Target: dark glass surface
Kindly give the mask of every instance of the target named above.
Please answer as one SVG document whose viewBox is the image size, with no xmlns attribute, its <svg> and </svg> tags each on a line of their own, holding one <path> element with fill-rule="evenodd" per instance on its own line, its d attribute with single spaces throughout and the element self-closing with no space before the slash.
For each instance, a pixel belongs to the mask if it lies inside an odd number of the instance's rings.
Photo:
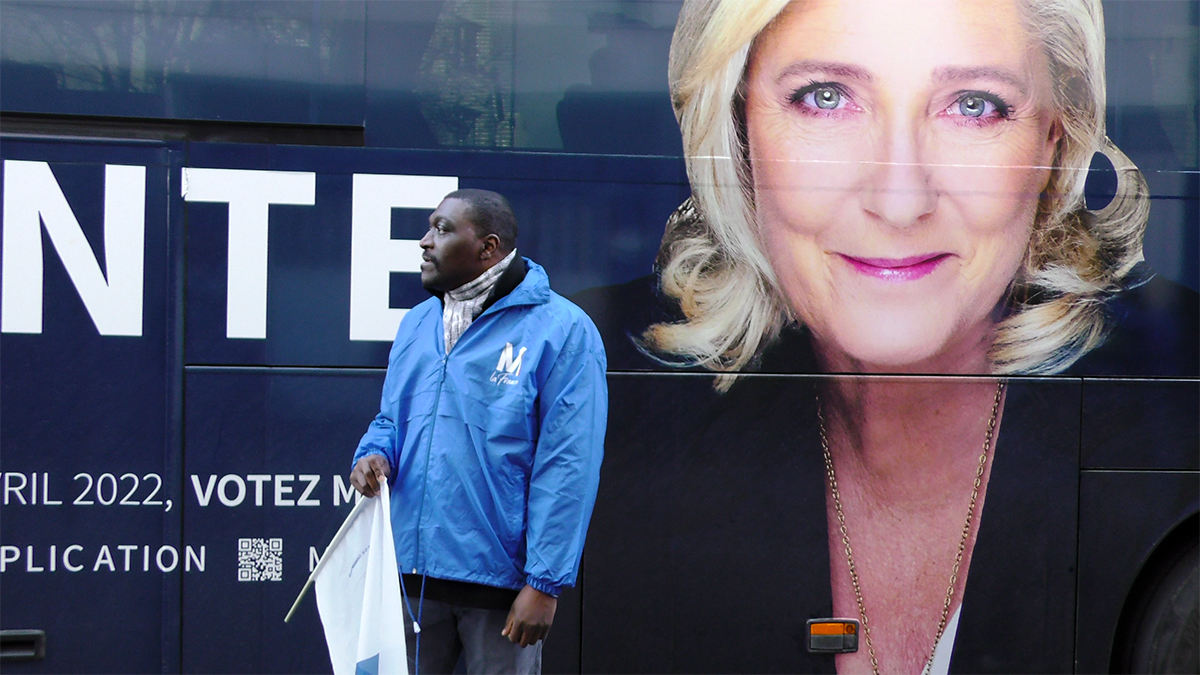
<svg viewBox="0 0 1200 675">
<path fill-rule="evenodd" d="M 0 78 L 4 83 L 0 103 L 4 111 L 153 118 L 362 125 L 365 2 L 318 2 L 314 0 L 227 2 L 167 1 L 161 2 L 31 0 L 5 3 L 0 9 Z"/>
</svg>

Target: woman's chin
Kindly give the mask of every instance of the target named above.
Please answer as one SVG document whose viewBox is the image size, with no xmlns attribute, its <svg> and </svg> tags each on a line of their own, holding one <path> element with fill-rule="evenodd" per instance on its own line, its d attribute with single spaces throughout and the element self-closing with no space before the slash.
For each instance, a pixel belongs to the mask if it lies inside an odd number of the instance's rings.
<svg viewBox="0 0 1200 675">
<path fill-rule="evenodd" d="M 922 331 L 887 330 L 879 326 L 859 331 L 828 346 L 818 339 L 818 349 L 828 369 L 834 372 L 952 374 L 987 374 L 986 346 L 980 345 L 979 349 L 966 348 L 946 335 Z"/>
</svg>

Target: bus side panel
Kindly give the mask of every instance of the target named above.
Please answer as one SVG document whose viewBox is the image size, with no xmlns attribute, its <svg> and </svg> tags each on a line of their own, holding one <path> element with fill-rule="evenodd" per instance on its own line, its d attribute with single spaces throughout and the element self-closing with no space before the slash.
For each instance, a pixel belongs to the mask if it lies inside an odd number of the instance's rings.
<svg viewBox="0 0 1200 675">
<path fill-rule="evenodd" d="M 1114 642 L 1127 640 L 1130 636 L 1115 635 L 1122 608 L 1139 572 L 1157 544 L 1177 525 L 1200 508 L 1200 475 L 1196 472 L 1084 471 L 1080 480 L 1079 573 L 1075 671 L 1080 672 L 1108 672 Z"/>
<path fill-rule="evenodd" d="M 8 303 L 41 295 L 41 328 L 8 318 L 0 352 L 0 444 L 3 448 L 3 581 L 0 585 L 4 629 L 44 629 L 48 644 L 45 661 L 4 663 L 5 672 L 155 672 L 178 658 L 178 636 L 163 631 L 178 611 L 178 576 L 203 573 L 188 563 L 179 535 L 180 495 L 176 478 L 170 474 L 174 446 L 170 443 L 168 373 L 174 364 L 166 346 L 172 329 L 168 242 L 169 153 L 160 145 L 77 144 L 6 141 L 3 147 L 6 184 L 7 241 L 23 250 L 10 250 Z M 107 332 L 141 333 L 132 335 L 101 335 L 91 316 L 121 303 L 135 303 L 139 288 L 112 281 L 121 274 L 134 274 L 140 265 L 142 317 L 101 323 Z M 138 230 L 138 218 L 144 217 L 144 246 L 129 245 L 124 258 L 107 255 L 105 229 L 123 227 L 106 219 L 106 201 L 127 232 Z M 98 270 L 113 289 L 89 296 L 92 306 L 85 305 L 72 278 L 87 276 L 87 256 Z M 88 248 L 68 266 L 47 231 L 53 226 L 60 246 L 71 231 L 83 233 Z M 37 228 L 37 237 L 15 244 L 17 229 Z M 64 198 L 71 216 L 53 204 Z M 43 263 L 41 280 L 30 260 Z"/>
</svg>

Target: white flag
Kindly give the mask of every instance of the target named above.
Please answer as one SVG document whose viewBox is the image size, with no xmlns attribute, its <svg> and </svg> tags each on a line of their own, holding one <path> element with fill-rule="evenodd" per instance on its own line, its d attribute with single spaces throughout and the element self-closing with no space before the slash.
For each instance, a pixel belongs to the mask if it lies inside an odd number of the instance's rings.
<svg viewBox="0 0 1200 675">
<path fill-rule="evenodd" d="M 408 675 L 401 595 L 390 518 L 389 492 L 385 482 L 378 497 L 362 500 L 346 520 L 314 571 L 317 602 L 335 675 Z"/>
</svg>

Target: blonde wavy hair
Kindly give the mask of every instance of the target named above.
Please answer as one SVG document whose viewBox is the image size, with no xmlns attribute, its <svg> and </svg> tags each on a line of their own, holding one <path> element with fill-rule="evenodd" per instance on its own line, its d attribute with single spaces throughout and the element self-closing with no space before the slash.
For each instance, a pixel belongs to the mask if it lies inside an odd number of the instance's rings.
<svg viewBox="0 0 1200 675">
<path fill-rule="evenodd" d="M 674 365 L 701 366 L 719 373 L 716 388 L 725 390 L 795 318 L 762 249 L 754 212 L 754 198 L 742 116 L 744 75 L 753 41 L 787 6 L 790 0 L 685 0 L 673 37 L 669 66 L 670 91 L 681 130 L 692 196 L 669 218 L 658 260 L 662 291 L 679 302 L 684 321 L 652 325 L 642 336 L 643 344 L 660 358 Z M 1009 289 L 1009 311 L 999 325 L 989 356 L 994 374 L 1048 374 L 1062 371 L 1103 341 L 1106 331 L 1105 300 L 1121 289 L 1123 280 L 1142 259 L 1142 238 L 1149 211 L 1148 188 L 1138 168 L 1105 135 L 1104 25 L 1100 0 L 1019 0 L 1027 33 L 1044 48 L 1055 89 L 1052 104 L 1062 129 L 1049 182 L 1040 199 L 1025 260 Z M 1094 212 L 1086 209 L 1083 191 L 1090 161 L 1096 152 L 1104 153 L 1116 169 L 1118 184 L 1115 197 L 1104 209 Z"/>
</svg>

